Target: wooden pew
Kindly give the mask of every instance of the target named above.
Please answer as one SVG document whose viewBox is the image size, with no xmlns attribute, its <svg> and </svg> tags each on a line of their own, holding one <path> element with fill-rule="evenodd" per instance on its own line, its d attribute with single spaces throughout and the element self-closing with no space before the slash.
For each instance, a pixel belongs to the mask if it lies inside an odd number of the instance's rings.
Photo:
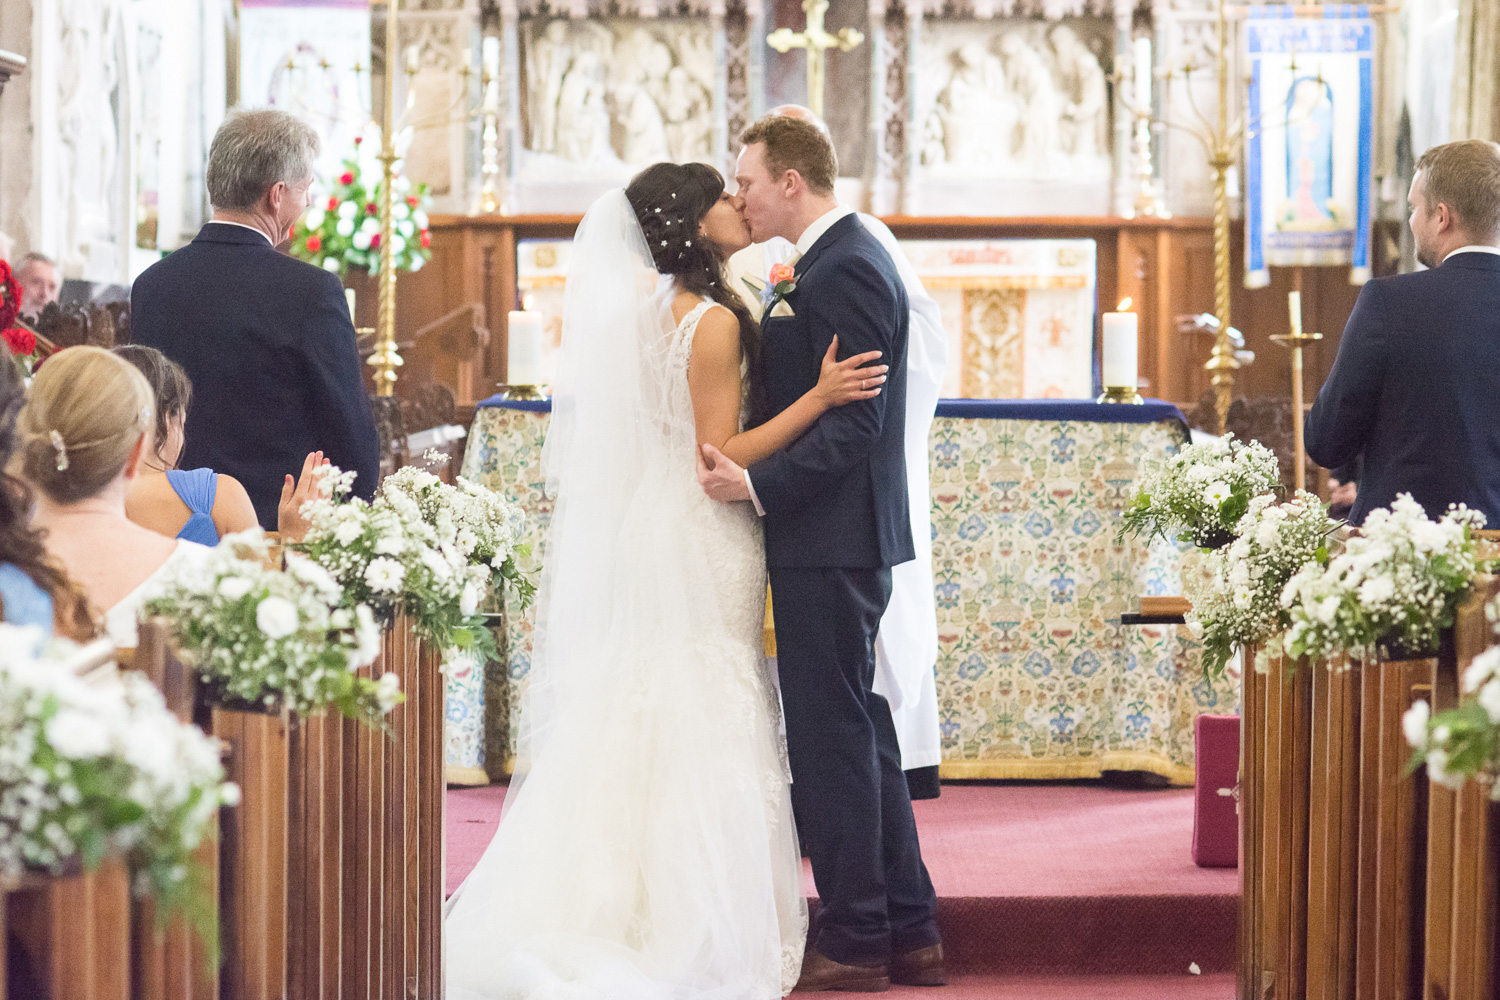
<svg viewBox="0 0 1500 1000">
<path fill-rule="evenodd" d="M 131 922 L 128 876 L 123 862 L 114 859 L 105 861 L 96 872 L 58 877 L 31 874 L 3 887 L 0 935 L 6 953 L 0 967 L 0 996 L 29 1000 L 127 1000 L 135 995 L 131 989 Z M 16 982 L 7 982 L 7 970 L 17 970 Z"/>
</svg>

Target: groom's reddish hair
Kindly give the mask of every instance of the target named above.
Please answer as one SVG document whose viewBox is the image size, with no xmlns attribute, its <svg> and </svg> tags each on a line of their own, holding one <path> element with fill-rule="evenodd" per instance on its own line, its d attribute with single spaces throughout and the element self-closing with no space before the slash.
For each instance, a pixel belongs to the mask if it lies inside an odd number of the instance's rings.
<svg viewBox="0 0 1500 1000">
<path fill-rule="evenodd" d="M 812 192 L 821 196 L 832 196 L 838 171 L 837 155 L 830 140 L 813 122 L 791 117 L 773 115 L 762 118 L 747 128 L 740 136 L 741 145 L 763 144 L 767 170 L 777 180 L 789 170 L 796 170 Z"/>
</svg>

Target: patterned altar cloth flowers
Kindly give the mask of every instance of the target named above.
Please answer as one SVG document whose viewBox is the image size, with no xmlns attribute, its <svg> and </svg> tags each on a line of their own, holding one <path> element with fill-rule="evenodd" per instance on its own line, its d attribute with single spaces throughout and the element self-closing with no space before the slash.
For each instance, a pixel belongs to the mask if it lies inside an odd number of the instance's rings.
<svg viewBox="0 0 1500 1000">
<path fill-rule="evenodd" d="M 1269 643 L 1270 654 L 1331 660 L 1345 656 L 1363 660 L 1374 656 L 1382 643 L 1415 655 L 1426 655 L 1437 646 L 1440 631 L 1453 623 L 1457 604 L 1471 586 L 1480 565 L 1473 531 L 1484 526 L 1485 515 L 1458 504 L 1434 522 L 1409 494 L 1399 494 L 1389 509 L 1375 509 L 1368 514 L 1359 534 L 1348 538 L 1342 551 L 1324 565 L 1316 562 L 1306 565 L 1287 582 L 1280 599 L 1292 619 L 1287 633 Z"/>
<path fill-rule="evenodd" d="M 1203 668 L 1212 676 L 1220 674 L 1236 649 L 1258 644 L 1255 669 L 1263 672 L 1269 663 L 1265 642 L 1291 625 L 1290 613 L 1280 600 L 1287 580 L 1308 564 L 1326 564 L 1329 557 L 1329 537 L 1340 524 L 1328 516 L 1326 503 L 1314 495 L 1300 490 L 1292 500 L 1278 505 L 1272 493 L 1254 497 L 1237 524 L 1234 542 L 1205 556 L 1201 573 L 1185 573 L 1184 594 L 1194 606 L 1187 616 L 1189 629 L 1203 642 Z"/>
<path fill-rule="evenodd" d="M 1273 452 L 1257 441 L 1240 442 L 1230 435 L 1186 447 L 1143 473 L 1134 501 L 1124 515 L 1123 529 L 1150 537 L 1183 538 L 1203 548 L 1221 547 L 1233 540 L 1236 524 L 1248 509 L 1251 498 L 1276 491 L 1280 484 L 1279 464 Z"/>
<path fill-rule="evenodd" d="M 1183 547 L 1161 540 L 1118 539 L 1114 528 L 1145 465 L 1171 458 L 1186 441 L 1185 427 L 1174 419 L 1142 424 L 938 416 L 931 433 L 933 563 L 939 630 L 937 684 L 945 777 L 1088 777 L 1109 769 L 1149 770 L 1183 783 L 1193 780 L 1193 719 L 1203 712 L 1235 712 L 1237 684 L 1233 677 L 1206 679 L 1198 663 L 1199 647 L 1183 627 L 1125 627 L 1119 617 L 1137 594 L 1179 594 Z M 449 679 L 449 766 L 502 772 L 513 753 L 530 667 L 535 616 L 507 596 L 504 658 L 488 676 L 478 667 Z M 523 537 L 534 549 L 518 561 L 523 572 L 536 572 L 551 508 L 540 460 L 548 415 L 503 407 L 484 407 L 475 415 L 462 473 L 515 501 L 528 515 Z"/>
<path fill-rule="evenodd" d="M 45 646 L 39 631 L 0 624 L 0 873 L 12 878 L 27 869 L 60 872 L 75 859 L 92 871 L 107 853 L 122 853 L 133 872 L 136 892 L 153 896 L 161 919 L 181 909 L 212 946 L 217 936 L 209 910 L 195 894 L 212 883 L 192 877 L 193 853 L 217 819 L 219 807 L 238 803 L 238 789 L 225 781 L 218 742 L 190 724 L 182 723 L 168 711 L 158 691 L 142 674 L 126 672 L 87 683 L 75 673 L 74 662 L 89 660 L 90 650 L 58 639 Z"/>
</svg>

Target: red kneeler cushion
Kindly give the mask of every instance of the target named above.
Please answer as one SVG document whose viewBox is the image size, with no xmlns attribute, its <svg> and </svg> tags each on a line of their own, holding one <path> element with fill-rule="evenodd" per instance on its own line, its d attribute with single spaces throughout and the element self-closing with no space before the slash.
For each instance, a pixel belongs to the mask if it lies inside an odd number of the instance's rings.
<svg viewBox="0 0 1500 1000">
<path fill-rule="evenodd" d="M 1240 741 L 1238 715 L 1204 715 L 1197 716 L 1195 723 L 1196 783 L 1192 856 L 1199 867 L 1238 867 L 1238 832 L 1237 797 L 1233 794 L 1238 778 Z"/>
</svg>

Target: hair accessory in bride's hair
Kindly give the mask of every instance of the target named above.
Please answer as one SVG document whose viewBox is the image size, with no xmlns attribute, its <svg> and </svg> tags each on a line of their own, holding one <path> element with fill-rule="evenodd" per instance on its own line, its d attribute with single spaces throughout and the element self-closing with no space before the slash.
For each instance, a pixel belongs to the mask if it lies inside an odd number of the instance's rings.
<svg viewBox="0 0 1500 1000">
<path fill-rule="evenodd" d="M 56 471 L 61 472 L 66 471 L 69 466 L 66 447 L 63 437 L 58 430 L 52 429 L 49 434 L 52 445 L 56 453 Z"/>
</svg>

